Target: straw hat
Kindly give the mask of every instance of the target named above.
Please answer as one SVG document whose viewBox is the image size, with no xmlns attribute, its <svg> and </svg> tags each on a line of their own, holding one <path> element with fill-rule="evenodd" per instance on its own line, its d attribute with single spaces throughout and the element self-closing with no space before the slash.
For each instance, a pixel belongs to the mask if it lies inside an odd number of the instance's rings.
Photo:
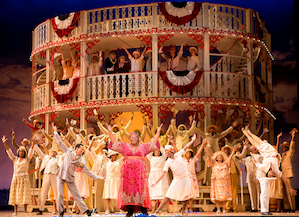
<svg viewBox="0 0 299 217">
<path fill-rule="evenodd" d="M 56 152 L 58 155 L 59 151 L 55 148 L 51 148 L 49 151 L 50 155 L 52 152 Z"/>
<path fill-rule="evenodd" d="M 96 137 L 96 135 L 94 134 L 90 134 L 87 136 L 88 140 L 89 140 L 93 139 L 90 137 Z"/>
<path fill-rule="evenodd" d="M 91 57 L 91 60 L 93 60 L 93 58 L 96 58 L 97 63 L 99 60 L 99 56 L 97 54 L 93 54 Z"/>
<path fill-rule="evenodd" d="M 23 138 L 23 140 L 21 142 L 22 145 L 25 146 L 25 143 L 29 143 L 30 145 L 30 140 L 26 139 L 28 138 Z"/>
<path fill-rule="evenodd" d="M 41 124 L 42 123 L 38 120 L 36 118 L 33 122 L 33 125 L 35 128 L 37 123 Z"/>
<path fill-rule="evenodd" d="M 24 146 L 20 146 L 22 147 L 19 147 L 17 151 L 17 155 L 19 155 L 19 151 L 23 150 L 25 153 L 27 157 L 27 150 Z"/>
<path fill-rule="evenodd" d="M 190 53 L 192 49 L 193 50 L 197 53 L 198 53 L 197 48 L 195 47 L 190 47 L 189 49 Z"/>
<path fill-rule="evenodd" d="M 85 132 L 85 135 L 87 135 L 87 130 L 85 129 L 80 129 L 80 131 L 78 132 L 82 133 L 80 132 Z"/>
<path fill-rule="evenodd" d="M 67 58 L 66 60 L 65 58 L 65 63 L 69 61 L 72 62 L 71 58 Z"/>
<path fill-rule="evenodd" d="M 179 127 L 184 127 L 184 130 L 187 130 L 186 126 L 184 124 L 180 124 L 178 127 L 179 130 L 181 128 Z"/>
<path fill-rule="evenodd" d="M 108 157 L 110 157 L 117 154 L 119 153 L 113 150 L 109 149 L 108 152 L 107 158 Z"/>
<path fill-rule="evenodd" d="M 284 142 L 279 146 L 283 147 L 281 146 L 285 146 L 289 148 L 290 146 L 291 145 L 287 142 Z"/>
<path fill-rule="evenodd" d="M 165 145 L 164 149 L 167 151 L 169 151 L 173 153 L 174 153 L 174 147 L 171 145 Z"/>
<path fill-rule="evenodd" d="M 233 147 L 229 146 L 230 145 L 226 145 L 222 147 L 221 150 L 223 153 L 225 149 L 228 148 L 229 148 L 232 153 L 233 151 Z"/>
<path fill-rule="evenodd" d="M 222 155 L 224 160 L 223 161 L 227 160 L 228 156 L 222 151 L 218 151 L 214 153 L 212 157 L 213 160 L 216 160 L 216 158 L 218 155 Z"/>
<path fill-rule="evenodd" d="M 209 125 L 207 128 L 208 133 L 210 129 L 213 128 L 216 130 L 219 128 L 215 125 Z"/>
<path fill-rule="evenodd" d="M 145 54 L 152 53 L 152 50 L 147 50 L 145 53 Z"/>
<path fill-rule="evenodd" d="M 230 135 L 235 133 L 236 134 L 238 135 L 239 134 L 238 131 L 234 130 L 233 129 L 230 133 Z"/>
<path fill-rule="evenodd" d="M 192 152 L 193 153 L 195 152 L 191 149 L 189 148 L 185 151 L 184 156 L 184 158 L 187 152 Z"/>
</svg>

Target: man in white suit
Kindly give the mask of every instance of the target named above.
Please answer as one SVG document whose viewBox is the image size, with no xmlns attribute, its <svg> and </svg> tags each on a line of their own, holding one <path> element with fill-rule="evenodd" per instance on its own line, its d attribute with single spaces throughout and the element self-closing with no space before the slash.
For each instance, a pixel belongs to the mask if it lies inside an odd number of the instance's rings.
<svg viewBox="0 0 299 217">
<path fill-rule="evenodd" d="M 42 161 L 40 168 L 40 172 L 44 172 L 43 181 L 41 192 L 40 203 L 40 207 L 39 211 L 36 215 L 42 215 L 43 213 L 47 195 L 50 188 L 51 187 L 53 191 L 55 200 L 56 200 L 57 196 L 57 175 L 56 175 L 58 168 L 59 161 L 61 157 L 62 156 L 57 156 L 58 151 L 55 149 L 51 149 L 49 153 L 50 154 L 44 154 L 36 144 L 34 148 L 38 154 Z M 55 208 L 54 213 L 56 213 L 57 209 L 55 202 L 54 201 L 54 206 Z"/>
<path fill-rule="evenodd" d="M 81 158 L 84 153 L 84 149 L 81 143 L 77 144 L 74 148 L 68 148 L 63 142 L 57 132 L 56 126 L 52 122 L 52 129 L 54 133 L 54 137 L 57 143 L 60 148 L 64 153 L 64 159 L 62 163 L 57 172 L 57 207 L 60 217 L 63 217 L 64 211 L 63 203 L 64 205 L 63 195 L 64 183 L 66 183 L 73 197 L 75 202 L 79 209 L 81 213 L 86 214 L 89 216 L 94 212 L 96 208 L 92 210 L 89 210 L 79 193 L 77 187 L 74 182 L 74 173 L 76 168 L 80 167 L 84 173 L 86 173 L 90 178 L 98 181 L 99 177 L 88 169 L 88 168 L 84 163 Z"/>
</svg>

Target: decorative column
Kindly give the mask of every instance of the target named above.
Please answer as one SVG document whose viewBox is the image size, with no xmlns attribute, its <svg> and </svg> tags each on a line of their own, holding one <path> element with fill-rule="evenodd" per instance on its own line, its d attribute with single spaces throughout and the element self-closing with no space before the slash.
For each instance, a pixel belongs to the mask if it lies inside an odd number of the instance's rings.
<svg viewBox="0 0 299 217">
<path fill-rule="evenodd" d="M 80 91 L 81 101 L 86 101 L 86 82 L 87 68 L 84 61 L 83 60 L 83 56 L 80 57 L 81 66 L 80 71 L 81 71 L 80 86 Z M 83 129 L 87 129 L 86 112 L 86 108 L 80 108 L 80 128 Z M 86 46 L 86 42 L 81 42 L 81 53 L 83 53 L 85 55 Z"/>
<path fill-rule="evenodd" d="M 210 47 L 209 34 L 205 33 L 204 34 L 204 55 L 203 60 L 204 76 L 204 80 L 205 86 L 204 95 L 207 97 L 211 96 L 210 95 L 210 51 Z M 206 115 L 205 118 L 205 125 L 204 127 L 206 133 L 207 126 L 210 125 L 211 121 L 211 107 L 210 103 L 206 103 L 208 104 L 205 104 L 205 110 L 204 110 Z M 209 21 L 204 21 L 207 22 Z"/>
<path fill-rule="evenodd" d="M 51 71 L 49 66 L 50 62 L 50 49 L 47 49 L 46 52 L 46 87 L 45 85 L 46 106 L 51 106 L 51 93 L 50 84 L 52 76 L 52 71 Z M 51 130 L 49 125 L 50 119 L 50 113 L 46 113 L 45 116 L 45 131 L 49 134 L 51 134 Z M 46 140 L 47 142 L 47 139 Z"/>
<path fill-rule="evenodd" d="M 254 73 L 253 56 L 253 43 L 251 39 L 249 40 L 247 45 L 248 49 L 247 56 L 248 57 L 247 62 L 247 71 L 249 76 L 248 80 L 249 79 L 248 89 L 249 99 L 253 101 L 256 101 L 254 91 Z"/>
</svg>

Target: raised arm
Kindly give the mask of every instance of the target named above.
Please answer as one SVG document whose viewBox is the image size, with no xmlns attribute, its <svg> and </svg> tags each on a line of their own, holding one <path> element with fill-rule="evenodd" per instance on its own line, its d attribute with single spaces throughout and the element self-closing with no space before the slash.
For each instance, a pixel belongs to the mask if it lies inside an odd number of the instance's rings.
<svg viewBox="0 0 299 217">
<path fill-rule="evenodd" d="M 249 141 L 247 138 L 243 143 L 243 149 L 241 153 L 235 156 L 237 157 L 237 158 L 241 160 L 242 159 L 245 157 L 246 157 L 247 151 L 247 147 L 249 143 Z"/>
<path fill-rule="evenodd" d="M 196 120 L 195 122 L 194 118 L 191 126 L 189 130 L 187 130 L 188 135 L 191 136 L 193 133 L 194 135 L 194 132 L 196 128 Z"/>
<path fill-rule="evenodd" d="M 157 131 L 153 139 L 155 145 L 156 144 L 158 143 L 161 130 L 161 129 L 163 125 L 163 122 L 157 129 Z"/>
<path fill-rule="evenodd" d="M 145 52 L 147 49 L 147 45 L 146 45 L 143 51 L 141 56 L 144 56 Z"/>
<path fill-rule="evenodd" d="M 233 149 L 233 151 L 230 155 L 227 160 L 228 161 L 230 162 L 232 158 L 237 150 L 237 146 L 235 145 Z"/>
<path fill-rule="evenodd" d="M 205 146 L 205 150 L 209 158 L 212 159 L 212 155 L 208 147 L 209 146 Z"/>
<path fill-rule="evenodd" d="M 195 156 L 196 156 L 197 159 L 199 159 L 199 157 L 204 148 L 207 144 L 207 143 L 206 139 L 204 139 L 201 146 L 197 152 Z"/>
<path fill-rule="evenodd" d="M 67 152 L 68 148 L 67 147 L 61 139 L 58 133 L 57 132 L 57 127 L 53 124 L 55 123 L 51 123 L 52 129 L 52 130 L 54 133 L 54 138 L 56 141 L 56 142 L 60 148 L 63 152 Z"/>
<path fill-rule="evenodd" d="M 42 132 L 45 137 L 52 143 L 53 141 L 53 139 L 43 128 Z"/>
<path fill-rule="evenodd" d="M 97 114 L 95 117 L 97 121 L 97 124 L 102 133 L 103 133 L 108 136 L 109 135 L 109 131 L 103 126 L 99 120 Z"/>
<path fill-rule="evenodd" d="M 237 126 L 238 124 L 237 120 L 236 122 L 235 120 L 232 124 L 232 126 L 231 126 L 227 129 L 219 134 L 219 138 L 223 138 L 224 137 L 233 130 L 233 128 Z"/>
<path fill-rule="evenodd" d="M 36 146 L 35 144 L 34 149 L 37 153 L 41 159 L 44 159 L 45 155 L 40 149 L 37 144 Z"/>
<path fill-rule="evenodd" d="M 195 133 L 192 137 L 191 141 L 183 148 L 185 152 L 192 144 L 193 144 L 196 139 L 196 135 Z"/>
<path fill-rule="evenodd" d="M 112 132 L 111 125 L 108 125 L 106 122 L 106 126 L 109 133 L 109 137 L 110 139 L 112 144 L 114 144 L 116 140 L 116 139 L 113 134 Z"/>
<path fill-rule="evenodd" d="M 12 130 L 12 144 L 17 150 L 20 146 L 16 143 L 15 138 L 15 133 L 13 129 Z"/>
<path fill-rule="evenodd" d="M 121 48 L 124 49 L 124 50 L 127 54 L 129 58 L 132 57 L 128 50 L 125 48 L 126 47 L 122 45 Z"/>
<path fill-rule="evenodd" d="M 155 137 L 154 136 L 154 135 L 151 130 L 150 130 L 148 126 L 146 126 L 146 132 L 149 136 L 151 138 Z"/>
<path fill-rule="evenodd" d="M 171 124 L 170 122 L 172 133 L 173 131 L 174 136 L 178 135 L 177 134 L 176 122 L 175 119 L 171 119 Z"/>
<path fill-rule="evenodd" d="M 141 141 L 144 141 L 146 134 L 146 130 L 147 126 L 145 125 L 143 125 L 142 130 L 142 132 L 140 136 Z"/>
<path fill-rule="evenodd" d="M 291 134 L 292 138 L 290 142 L 290 148 L 289 146 L 290 153 L 294 154 L 295 150 L 295 138 L 296 132 L 294 129 Z"/>
<path fill-rule="evenodd" d="M 276 146 L 275 147 L 278 152 L 279 150 L 280 137 L 282 136 L 282 132 L 277 135 L 277 139 Z"/>
<path fill-rule="evenodd" d="M 3 135 L 2 140 L 3 143 L 6 150 L 9 150 L 9 148 L 6 142 L 7 142 L 7 139 L 5 135 Z"/>
</svg>

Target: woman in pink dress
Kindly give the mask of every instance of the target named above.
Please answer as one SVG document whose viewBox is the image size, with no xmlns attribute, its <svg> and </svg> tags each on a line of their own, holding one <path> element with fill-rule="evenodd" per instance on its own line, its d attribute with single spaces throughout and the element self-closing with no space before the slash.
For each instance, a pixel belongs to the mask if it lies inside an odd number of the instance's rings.
<svg viewBox="0 0 299 217">
<path fill-rule="evenodd" d="M 206 146 L 205 149 L 206 151 L 210 159 L 209 159 L 208 163 L 212 168 L 211 182 L 210 197 L 212 202 L 216 204 L 217 209 L 217 213 L 220 213 L 220 206 L 222 205 L 223 214 L 224 213 L 226 213 L 226 202 L 233 199 L 232 198 L 231 182 L 230 178 L 229 169 L 231 165 L 231 160 L 233 156 L 237 149 L 237 146 L 235 146 L 230 156 L 228 158 L 227 156 L 224 152 L 220 151 L 215 152 L 212 156 L 208 148 Z"/>
<path fill-rule="evenodd" d="M 133 213 L 136 212 L 141 211 L 142 213 L 147 215 L 147 210 L 151 208 L 148 181 L 148 172 L 144 161 L 144 157 L 148 154 L 160 148 L 160 145 L 158 141 L 162 125 L 158 129 L 156 134 L 152 140 L 147 143 L 139 144 L 140 140 L 138 133 L 134 132 L 130 134 L 130 144 L 128 143 L 121 142 L 115 138 L 112 132 L 111 127 L 107 125 L 111 142 L 109 145 L 109 149 L 111 149 L 120 153 L 123 155 L 123 161 L 120 173 L 119 188 L 118 194 L 117 207 L 128 212 L 126 217 L 133 216 Z"/>
</svg>

